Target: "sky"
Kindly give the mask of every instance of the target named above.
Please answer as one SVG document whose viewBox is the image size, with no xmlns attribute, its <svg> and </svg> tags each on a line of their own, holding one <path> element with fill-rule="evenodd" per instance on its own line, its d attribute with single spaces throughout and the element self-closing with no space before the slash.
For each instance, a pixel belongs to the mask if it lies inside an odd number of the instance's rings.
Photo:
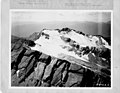
<svg viewBox="0 0 120 93">
<path fill-rule="evenodd" d="M 41 30 L 45 28 L 48 29 L 61 29 L 65 27 L 66 27 L 77 30 L 77 31 L 81 31 L 88 34 L 95 35 L 99 34 L 97 35 L 109 36 L 110 34 L 110 29 L 109 25 L 103 23 L 104 22 L 112 21 L 111 20 L 111 14 L 110 12 L 90 11 L 72 10 L 23 10 L 25 11 L 19 10 L 13 10 L 15 11 L 11 11 L 11 27 L 12 35 L 24 37 L 27 37 L 33 33 L 36 32 L 43 31 Z M 102 25 L 101 23 L 102 22 Z"/>
<path fill-rule="evenodd" d="M 92 12 L 88 11 L 88 12 L 76 10 L 71 10 L 73 11 L 69 10 L 41 10 L 39 11 L 13 11 L 11 12 L 11 16 L 12 22 L 45 22 L 60 21 L 68 21 L 66 22 L 72 21 L 70 22 L 75 21 L 83 21 L 98 22 L 105 22 L 110 21 L 111 17 L 110 12 Z"/>
</svg>

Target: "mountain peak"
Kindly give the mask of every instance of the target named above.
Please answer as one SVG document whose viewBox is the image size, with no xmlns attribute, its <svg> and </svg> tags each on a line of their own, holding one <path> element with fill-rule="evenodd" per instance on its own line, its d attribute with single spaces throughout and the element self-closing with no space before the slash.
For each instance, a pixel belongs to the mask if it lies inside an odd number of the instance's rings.
<svg viewBox="0 0 120 93">
<path fill-rule="evenodd" d="M 68 28 L 65 28 L 61 29 L 44 29 L 40 32 L 36 32 L 32 34 L 29 38 L 21 38 L 12 36 L 11 41 L 11 71 L 11 85 L 14 86 L 18 85 L 21 86 L 61 86 L 70 87 L 76 84 L 78 84 L 75 86 L 92 86 L 90 87 L 101 85 L 101 84 L 110 86 L 111 81 L 110 83 L 111 77 L 110 79 L 111 71 L 110 73 L 111 67 L 110 68 L 111 60 L 111 50 L 110 46 L 106 40 L 102 37 L 101 36 L 89 35 L 84 34 L 83 32 L 77 31 L 73 29 Z"/>
<path fill-rule="evenodd" d="M 89 66 L 85 64 L 87 63 L 85 62 L 90 63 L 91 56 L 89 55 L 92 55 L 92 57 L 97 60 L 99 60 L 95 58 L 98 57 L 105 59 L 107 59 L 107 57 L 102 55 L 109 54 L 110 52 L 110 46 L 107 41 L 103 39 L 103 38 L 99 36 L 87 35 L 82 32 L 77 31 L 69 28 L 64 28 L 60 30 L 58 29 L 43 29 L 41 33 L 41 34 L 38 39 L 34 41 L 36 45 L 33 47 L 31 47 L 32 50 L 36 50 L 42 52 L 46 54 L 57 58 L 66 60 L 70 62 L 75 62 L 73 63 L 79 64 L 92 70 L 96 70 L 94 69 L 92 69 L 91 64 Z M 100 67 L 96 66 L 97 70 Z M 101 65 L 99 62 L 98 65 Z M 82 60 L 83 62 L 83 63 L 81 62 Z M 103 67 L 104 69 L 104 66 Z"/>
</svg>

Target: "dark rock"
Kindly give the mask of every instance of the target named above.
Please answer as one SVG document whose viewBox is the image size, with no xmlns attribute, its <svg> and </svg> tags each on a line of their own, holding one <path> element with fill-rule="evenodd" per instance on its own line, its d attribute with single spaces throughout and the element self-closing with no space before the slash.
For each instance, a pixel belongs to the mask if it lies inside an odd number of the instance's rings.
<svg viewBox="0 0 120 93">
<path fill-rule="evenodd" d="M 61 31 L 66 31 L 64 32 L 68 33 L 72 30 L 71 29 L 66 27 L 67 28 L 62 28 Z"/>
<path fill-rule="evenodd" d="M 63 68 L 62 71 L 63 69 L 62 78 L 62 86 L 65 86 L 66 81 L 67 83 L 68 78 L 69 74 L 68 76 L 69 72 L 69 69 L 71 64 L 70 63 L 66 63 L 65 66 L 64 70 Z"/>
<path fill-rule="evenodd" d="M 34 66 L 36 62 L 34 56 L 29 62 L 29 63 L 26 67 L 24 71 L 24 72 L 23 76 L 19 79 L 19 83 L 22 83 L 20 82 L 25 81 L 25 77 L 26 79 L 34 70 Z"/>
<path fill-rule="evenodd" d="M 18 69 L 25 68 L 26 68 L 30 61 L 33 56 L 28 56 L 30 57 L 24 56 L 21 61 L 19 65 L 18 64 Z"/>
<path fill-rule="evenodd" d="M 67 81 L 65 85 L 67 87 L 71 87 L 75 84 L 78 83 L 79 84 L 80 81 L 81 83 L 82 79 L 83 76 L 79 74 L 69 73 L 69 76 Z M 79 85 L 77 85 L 78 86 L 79 88 Z"/>
<path fill-rule="evenodd" d="M 26 40 L 26 42 L 25 42 L 28 46 L 33 47 L 37 44 L 33 43 L 35 42 L 31 40 Z"/>
<path fill-rule="evenodd" d="M 34 76 L 34 72 L 33 72 L 29 75 L 30 76 L 26 78 L 25 81 L 25 86 L 35 86 Z"/>
<path fill-rule="evenodd" d="M 36 52 L 33 50 L 27 50 L 24 55 L 26 56 L 30 56 L 34 54 Z"/>
<path fill-rule="evenodd" d="M 34 78 L 40 81 L 42 80 L 43 76 L 45 71 L 46 65 L 45 63 L 38 62 L 37 67 L 36 66 L 35 71 Z M 38 86 L 39 86 L 39 85 L 38 84 Z"/>
<path fill-rule="evenodd" d="M 13 69 L 17 70 L 18 68 L 18 66 L 21 61 L 21 60 L 23 57 L 26 50 L 24 47 L 20 52 L 18 56 L 17 56 L 15 60 L 11 65 L 11 69 Z"/>
<path fill-rule="evenodd" d="M 53 76 L 53 78 L 51 82 L 51 85 L 56 86 L 58 86 L 62 81 L 62 79 L 63 75 L 62 75 L 65 68 L 65 63 L 64 63 L 60 65 L 55 72 Z"/>
<path fill-rule="evenodd" d="M 46 67 L 45 72 L 43 78 L 43 80 L 45 80 L 49 77 L 50 77 L 51 72 L 52 74 L 52 69 L 56 63 L 58 59 L 54 58 L 55 59 L 52 59 L 51 63 Z"/>
<path fill-rule="evenodd" d="M 45 82 L 44 81 L 41 85 L 41 87 L 50 87 L 50 84 Z"/>
<path fill-rule="evenodd" d="M 82 69 L 82 67 L 74 63 L 73 62 L 70 66 L 70 70 L 74 70 L 78 71 Z"/>
<path fill-rule="evenodd" d="M 47 64 L 48 65 L 51 61 L 51 57 L 48 55 L 42 53 L 42 54 L 39 59 L 39 61 L 40 61 Z"/>
<path fill-rule="evenodd" d="M 59 60 L 54 60 L 52 65 L 52 69 L 51 69 L 49 74 L 47 75 L 46 76 L 47 70 L 46 71 L 45 76 L 43 78 L 43 82 L 50 84 L 48 85 L 51 86 L 51 82 L 53 78 L 55 72 L 56 72 L 58 65 L 59 64 L 57 64 Z M 50 67 L 51 67 L 51 66 L 50 65 Z"/>
<path fill-rule="evenodd" d="M 19 84 L 18 79 L 16 74 L 13 74 L 11 77 L 11 86 L 19 86 Z"/>
</svg>

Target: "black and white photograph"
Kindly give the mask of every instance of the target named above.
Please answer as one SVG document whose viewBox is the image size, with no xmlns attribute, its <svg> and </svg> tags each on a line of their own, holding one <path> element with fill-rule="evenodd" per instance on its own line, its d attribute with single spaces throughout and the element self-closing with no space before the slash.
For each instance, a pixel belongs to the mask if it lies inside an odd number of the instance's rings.
<svg viewBox="0 0 120 93">
<path fill-rule="evenodd" d="M 112 19 L 110 11 L 97 11 L 67 10 L 29 10 L 27 11 L 23 10 L 17 11 L 19 10 L 10 11 L 10 32 L 11 30 L 10 38 L 11 36 L 10 55 L 11 59 L 9 63 L 10 65 L 10 86 L 13 87 L 56 87 L 74 87 L 80 88 L 87 87 L 111 88 L 112 70 L 112 54 L 111 56 L 112 48 L 112 32 L 111 27 L 112 27 L 111 23 Z"/>
</svg>

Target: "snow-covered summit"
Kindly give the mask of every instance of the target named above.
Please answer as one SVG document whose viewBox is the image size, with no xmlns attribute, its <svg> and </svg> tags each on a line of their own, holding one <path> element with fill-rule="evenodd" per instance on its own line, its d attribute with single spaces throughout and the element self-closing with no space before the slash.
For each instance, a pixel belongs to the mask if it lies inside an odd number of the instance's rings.
<svg viewBox="0 0 120 93">
<path fill-rule="evenodd" d="M 82 32 L 67 28 L 64 28 L 60 30 L 58 29 L 43 29 L 41 33 L 40 31 L 41 34 L 37 34 L 41 36 L 36 40 L 34 41 L 36 45 L 33 47 L 31 47 L 32 50 L 36 50 L 42 52 L 46 54 L 57 58 L 66 60 L 71 62 L 75 62 L 79 64 L 79 63 L 81 64 L 79 60 L 81 60 L 85 62 L 90 62 L 91 55 L 97 62 L 96 56 L 99 57 L 99 55 L 101 59 L 107 59 L 107 57 L 103 55 L 109 54 L 110 56 L 110 46 L 106 40 L 102 37 L 98 36 L 89 35 L 82 33 Z M 98 65 L 102 65 L 100 64 L 98 63 Z M 75 61 L 76 60 L 78 61 Z"/>
</svg>

